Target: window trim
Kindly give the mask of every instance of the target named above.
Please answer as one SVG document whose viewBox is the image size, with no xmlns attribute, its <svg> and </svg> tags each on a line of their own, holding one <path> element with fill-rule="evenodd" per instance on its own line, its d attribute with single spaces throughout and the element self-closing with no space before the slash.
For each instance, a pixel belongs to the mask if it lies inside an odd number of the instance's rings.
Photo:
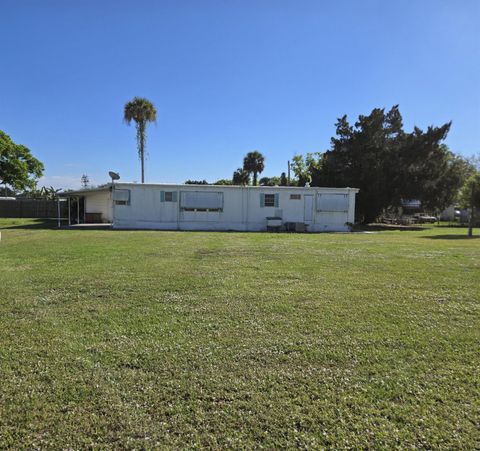
<svg viewBox="0 0 480 451">
<path fill-rule="evenodd" d="M 171 190 L 173 191 L 162 191 L 164 190 L 160 191 L 160 202 L 164 202 L 175 203 L 178 201 L 178 196 L 177 191 Z M 167 195 L 169 195 L 172 197 L 169 199 L 167 199 Z"/>
<path fill-rule="evenodd" d="M 260 207 L 263 208 L 279 208 L 279 193 L 273 193 L 269 192 L 271 193 L 260 193 Z M 266 200 L 266 196 L 273 196 L 273 205 L 267 204 Z"/>
<path fill-rule="evenodd" d="M 275 207 L 275 194 L 267 193 L 265 194 L 264 195 L 264 206 L 267 207 Z"/>
</svg>

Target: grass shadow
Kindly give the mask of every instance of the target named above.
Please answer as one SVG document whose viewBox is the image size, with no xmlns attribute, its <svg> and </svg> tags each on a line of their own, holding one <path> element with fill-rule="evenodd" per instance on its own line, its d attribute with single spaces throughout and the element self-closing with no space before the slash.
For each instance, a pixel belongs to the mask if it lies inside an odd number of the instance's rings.
<svg viewBox="0 0 480 451">
<path fill-rule="evenodd" d="M 432 226 L 420 225 L 398 225 L 378 223 L 372 223 L 368 224 L 356 224 L 353 229 L 353 231 L 419 231 L 428 229 Z"/>
<path fill-rule="evenodd" d="M 57 228 L 57 221 L 52 219 L 27 219 L 23 220 L 15 219 L 9 220 L 6 218 L 2 218 L 0 224 L 0 230 L 15 229 L 52 229 Z"/>
<path fill-rule="evenodd" d="M 451 222 L 453 223 L 447 223 L 435 224 L 435 227 L 438 228 L 461 228 L 466 229 L 468 228 L 468 224 L 464 223 L 455 223 Z"/>
<path fill-rule="evenodd" d="M 451 234 L 449 235 L 431 235 L 422 236 L 422 238 L 425 238 L 435 240 L 467 240 L 476 239 L 480 238 L 480 235 L 475 235 L 471 237 L 465 234 L 466 235 L 455 234 Z"/>
</svg>

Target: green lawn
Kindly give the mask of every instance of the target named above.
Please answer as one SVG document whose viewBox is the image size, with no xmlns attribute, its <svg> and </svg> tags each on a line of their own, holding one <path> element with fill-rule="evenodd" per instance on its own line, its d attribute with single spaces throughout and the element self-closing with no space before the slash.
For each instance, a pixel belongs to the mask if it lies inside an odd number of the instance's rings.
<svg viewBox="0 0 480 451">
<path fill-rule="evenodd" d="M 0 219 L 0 448 L 166 448 L 207 447 L 220 449 L 257 447 L 412 448 L 472 449 L 480 445 L 480 239 L 465 239 L 466 229 L 437 227 L 414 231 L 392 231 L 367 234 L 293 234 L 70 230 L 36 228 L 33 221 Z"/>
</svg>

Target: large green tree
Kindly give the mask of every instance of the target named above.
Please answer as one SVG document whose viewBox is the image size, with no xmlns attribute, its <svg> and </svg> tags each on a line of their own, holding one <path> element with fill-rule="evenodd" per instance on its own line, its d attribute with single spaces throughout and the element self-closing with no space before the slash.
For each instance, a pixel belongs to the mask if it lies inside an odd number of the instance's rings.
<svg viewBox="0 0 480 451">
<path fill-rule="evenodd" d="M 472 237 L 473 233 L 473 228 L 475 224 L 477 215 L 480 208 L 480 172 L 476 172 L 468 178 L 462 188 L 460 195 L 460 203 L 463 208 L 468 208 L 470 211 L 470 219 L 469 223 L 468 236 Z"/>
<path fill-rule="evenodd" d="M 272 176 L 274 177 L 263 177 L 259 180 L 259 184 L 262 186 L 280 186 L 281 184 L 281 178 L 277 176 Z"/>
<path fill-rule="evenodd" d="M 185 181 L 184 184 L 202 185 L 209 185 L 209 184 L 205 179 L 201 180 L 193 180 L 189 179 Z"/>
<path fill-rule="evenodd" d="M 42 176 L 44 168 L 43 164 L 33 156 L 28 148 L 22 145 L 14 143 L 8 135 L 0 130 L 0 184 L 8 186 L 14 190 L 23 190 L 35 187 L 37 179 Z"/>
<path fill-rule="evenodd" d="M 296 177 L 295 183 L 299 186 L 304 186 L 308 184 L 312 183 L 313 176 L 318 178 L 318 172 L 321 166 L 322 154 L 318 152 L 312 153 L 307 153 L 305 157 L 302 155 L 296 154 L 292 159 L 291 168 Z"/>
<path fill-rule="evenodd" d="M 361 115 L 352 126 L 345 115 L 336 122 L 336 136 L 331 139 L 331 148 L 308 165 L 300 159 L 299 174 L 310 175 L 314 186 L 347 186 L 361 188 L 356 201 L 357 217 L 365 222 L 373 222 L 385 208 L 401 206 L 402 200 L 419 199 L 426 208 L 433 210 L 444 208 L 453 202 L 468 172 L 468 164 L 460 158 L 455 156 L 442 142 L 446 137 L 451 125 L 447 123 L 439 127 L 429 127 L 425 132 L 415 126 L 413 132 L 408 133 L 403 130 L 403 122 L 398 106 L 394 106 L 387 112 L 383 109 L 374 109 L 368 116 Z"/>
<path fill-rule="evenodd" d="M 215 185 L 232 185 L 232 180 L 226 179 L 219 179 L 212 184 Z"/>
<path fill-rule="evenodd" d="M 133 121 L 135 122 L 137 134 L 136 136 L 137 140 L 137 146 L 139 158 L 141 162 L 141 183 L 145 183 L 144 170 L 144 164 L 146 148 L 146 131 L 148 123 L 156 122 L 156 118 L 157 112 L 153 104 L 148 99 L 139 97 L 134 97 L 134 99 L 126 104 L 124 108 L 124 119 L 127 124 L 129 124 Z"/>
<path fill-rule="evenodd" d="M 259 151 L 253 151 L 248 153 L 244 158 L 243 169 L 250 174 L 253 174 L 253 185 L 256 186 L 257 184 L 257 180 L 258 174 L 263 172 L 264 168 L 264 157 Z"/>
<path fill-rule="evenodd" d="M 323 155 L 319 172 L 312 174 L 312 183 L 328 186 L 347 186 L 361 188 L 356 201 L 357 217 L 366 222 L 371 222 L 375 220 L 384 208 L 394 205 L 399 205 L 402 197 L 399 187 L 405 184 L 403 176 L 398 173 L 401 166 L 398 160 L 401 154 L 400 143 L 403 139 L 402 120 L 398 107 L 393 107 L 387 114 L 383 109 L 375 109 L 367 116 L 361 115 L 353 126 L 348 122 L 347 116 L 341 117 L 336 124 L 336 136 L 331 139 L 331 149 Z"/>
<path fill-rule="evenodd" d="M 457 201 L 458 194 L 465 182 L 475 171 L 473 165 L 463 158 L 451 152 L 445 144 L 441 144 L 436 153 L 427 160 L 427 163 L 434 161 L 434 164 L 427 164 L 420 170 L 429 175 L 425 177 L 419 176 L 420 180 L 417 184 L 417 188 L 410 198 L 414 198 L 415 191 L 419 194 L 416 197 L 422 201 L 422 206 L 426 209 L 432 211 L 440 211 L 451 205 Z"/>
</svg>

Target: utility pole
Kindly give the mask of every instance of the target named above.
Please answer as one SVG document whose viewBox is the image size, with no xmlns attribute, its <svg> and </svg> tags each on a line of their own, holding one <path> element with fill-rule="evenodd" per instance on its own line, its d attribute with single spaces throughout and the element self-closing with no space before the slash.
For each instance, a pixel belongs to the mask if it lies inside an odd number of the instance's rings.
<svg viewBox="0 0 480 451">
<path fill-rule="evenodd" d="M 287 183 L 289 187 L 290 185 L 290 163 L 289 159 L 287 163 L 288 164 L 287 179 Z"/>
<path fill-rule="evenodd" d="M 88 186 L 90 182 L 89 178 L 87 174 L 83 174 L 81 178 L 81 184 L 84 189 L 88 188 Z"/>
</svg>

